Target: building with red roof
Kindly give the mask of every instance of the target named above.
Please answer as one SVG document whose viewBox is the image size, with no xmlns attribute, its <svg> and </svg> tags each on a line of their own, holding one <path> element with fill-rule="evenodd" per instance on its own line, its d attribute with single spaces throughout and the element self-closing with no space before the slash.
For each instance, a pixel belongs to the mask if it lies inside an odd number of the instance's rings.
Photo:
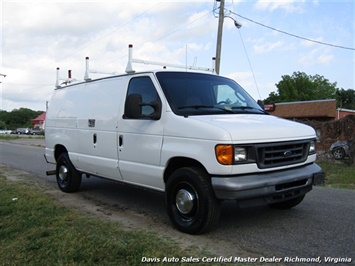
<svg viewBox="0 0 355 266">
<path fill-rule="evenodd" d="M 45 122 L 46 116 L 46 112 L 43 113 L 34 119 L 31 120 L 32 128 L 35 128 L 44 129 Z"/>
</svg>

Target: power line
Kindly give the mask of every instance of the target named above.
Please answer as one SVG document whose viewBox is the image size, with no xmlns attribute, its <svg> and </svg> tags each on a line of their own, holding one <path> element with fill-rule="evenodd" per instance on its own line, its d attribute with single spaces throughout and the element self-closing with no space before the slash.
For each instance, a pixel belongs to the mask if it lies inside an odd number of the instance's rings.
<svg viewBox="0 0 355 266">
<path fill-rule="evenodd" d="M 241 31 L 238 31 L 244 51 L 246 55 L 246 57 L 248 61 L 249 65 L 253 78 L 258 94 L 260 100 L 261 100 L 261 96 L 259 88 L 257 83 L 255 74 L 250 60 L 249 56 L 247 52 L 246 46 L 245 46 Z M 233 10 L 235 11 L 234 1 L 232 1 Z M 234 14 L 236 12 L 230 12 Z M 233 17 L 232 19 L 234 20 Z M 236 24 L 236 21 L 235 22 Z"/>
<path fill-rule="evenodd" d="M 103 36 L 99 37 L 98 38 L 83 45 L 72 52 L 71 53 L 66 55 L 58 60 L 56 61 L 61 61 L 70 56 L 77 53 L 78 51 L 82 50 L 87 47 L 92 45 L 97 42 L 109 36 L 128 25 L 129 25 L 134 21 L 138 19 L 151 10 L 157 7 L 160 3 L 160 2 L 147 9 L 141 13 L 134 17 L 129 21 L 118 27 L 109 32 Z"/>
<path fill-rule="evenodd" d="M 242 36 L 241 31 L 238 31 L 240 36 L 243 47 L 249 64 L 250 69 L 252 73 L 254 81 L 258 94 L 260 101 L 261 99 L 261 97 L 258 85 L 256 79 L 255 74 L 253 68 L 251 64 L 251 62 L 246 49 Z"/>
<path fill-rule="evenodd" d="M 7 86 L 19 86 L 28 87 L 32 86 L 41 87 L 46 87 L 51 85 L 53 84 L 20 84 L 10 83 L 6 83 Z"/>
<path fill-rule="evenodd" d="M 163 39 L 175 33 L 188 26 L 205 17 L 214 11 L 209 11 L 211 12 L 206 13 L 194 20 L 181 26 L 173 31 L 153 41 L 152 43 L 154 43 Z"/>
<path fill-rule="evenodd" d="M 141 47 L 141 48 L 147 46 L 151 45 L 165 38 L 166 38 L 175 33 L 192 24 L 205 17 L 212 13 L 214 11 L 209 11 L 211 12 L 206 13 L 199 17 L 194 20 L 184 24 L 172 31 L 152 41 L 150 41 Z M 122 58 L 127 57 L 127 55 L 123 55 L 118 58 L 115 58 L 103 65 L 106 65 L 112 62 Z"/>
<path fill-rule="evenodd" d="M 297 38 L 311 42 L 317 43 L 323 45 L 329 46 L 337 48 L 345 49 L 355 51 L 355 48 L 348 47 L 336 45 L 328 43 L 315 40 L 304 37 L 290 33 L 289 33 L 285 31 L 274 28 L 248 18 L 234 12 L 230 11 L 232 13 L 237 16 L 256 24 L 264 27 L 281 33 Z"/>
</svg>

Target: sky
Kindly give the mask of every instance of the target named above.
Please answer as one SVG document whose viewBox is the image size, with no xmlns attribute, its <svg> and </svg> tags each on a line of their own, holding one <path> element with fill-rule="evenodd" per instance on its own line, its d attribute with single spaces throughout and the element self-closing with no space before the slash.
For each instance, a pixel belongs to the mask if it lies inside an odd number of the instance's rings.
<svg viewBox="0 0 355 266">
<path fill-rule="evenodd" d="M 95 1 L 22 1 L 0 0 L 1 24 L 0 90 L 1 96 L 0 109 L 8 111 L 21 108 L 44 111 L 55 88 L 56 76 L 56 68 L 60 67 L 60 78 L 66 78 L 68 70 L 72 70 L 72 76 L 79 81 L 84 80 L 85 66 L 85 57 L 90 57 L 90 69 L 110 73 L 124 74 L 128 57 L 128 45 L 133 43 L 133 58 L 173 64 L 212 67 L 212 57 L 216 56 L 219 3 L 213 0 L 203 1 L 183 0 L 169 1 L 165 0 Z M 320 0 L 287 0 L 271 1 L 261 0 L 255 1 L 225 0 L 225 14 L 223 30 L 220 75 L 230 77 L 244 87 L 255 100 L 267 98 L 272 91 L 277 92 L 276 84 L 282 80 L 282 76 L 289 75 L 299 71 L 311 75 L 321 75 L 332 83 L 336 82 L 339 89 L 355 89 L 355 2 L 351 0 L 324 1 Z M 161 68 L 158 66 L 133 64 L 135 71 Z M 234 26 L 234 20 L 243 25 L 239 29 Z M 91 74 L 91 78 L 98 78 L 104 75 Z"/>
</svg>

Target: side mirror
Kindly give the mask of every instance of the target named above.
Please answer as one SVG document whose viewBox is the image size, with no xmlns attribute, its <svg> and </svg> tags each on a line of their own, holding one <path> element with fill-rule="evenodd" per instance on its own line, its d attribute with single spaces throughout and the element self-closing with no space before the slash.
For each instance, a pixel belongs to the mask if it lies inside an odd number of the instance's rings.
<svg viewBox="0 0 355 266">
<path fill-rule="evenodd" d="M 159 120 L 161 116 L 161 104 L 160 100 L 156 100 L 156 101 L 150 103 L 146 103 L 142 102 L 142 96 L 139 94 L 132 94 L 127 97 L 125 105 L 125 109 L 124 118 L 133 119 L 146 119 Z M 143 106 L 149 106 L 153 108 L 154 112 L 151 112 L 153 113 L 147 115 L 143 113 Z"/>
<path fill-rule="evenodd" d="M 126 118 L 135 119 L 140 118 L 142 115 L 142 96 L 139 94 L 132 94 L 128 96 L 126 100 L 125 107 L 124 117 Z"/>
<path fill-rule="evenodd" d="M 263 101 L 262 100 L 258 100 L 257 102 L 260 107 L 264 110 L 265 110 L 265 106 Z"/>
</svg>

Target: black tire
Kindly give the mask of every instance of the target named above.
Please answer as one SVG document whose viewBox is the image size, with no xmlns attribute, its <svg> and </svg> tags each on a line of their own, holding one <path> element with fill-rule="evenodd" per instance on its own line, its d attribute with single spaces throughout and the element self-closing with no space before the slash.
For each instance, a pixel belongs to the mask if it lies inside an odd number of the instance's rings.
<svg viewBox="0 0 355 266">
<path fill-rule="evenodd" d="M 342 148 L 337 148 L 333 150 L 332 153 L 334 157 L 336 160 L 340 160 L 344 159 L 345 155 L 345 150 Z"/>
<path fill-rule="evenodd" d="M 289 200 L 282 202 L 269 204 L 269 207 L 276 209 L 281 209 L 283 210 L 290 209 L 300 204 L 303 200 L 305 196 L 306 195 L 302 195 L 302 196 L 297 197 L 290 200 Z"/>
<path fill-rule="evenodd" d="M 60 189 L 64 192 L 65 192 L 69 193 L 78 191 L 79 188 L 81 183 L 82 178 L 81 177 L 81 173 L 75 169 L 75 168 L 71 162 L 67 153 L 62 153 L 59 157 L 57 161 L 56 170 L 56 177 L 57 183 Z"/>
<path fill-rule="evenodd" d="M 168 215 L 174 226 L 180 231 L 191 234 L 200 234 L 206 232 L 214 227 L 218 223 L 221 209 L 221 201 L 215 197 L 211 184 L 209 175 L 202 169 L 195 167 L 185 167 L 177 170 L 170 176 L 166 185 L 166 193 L 165 193 Z"/>
</svg>

